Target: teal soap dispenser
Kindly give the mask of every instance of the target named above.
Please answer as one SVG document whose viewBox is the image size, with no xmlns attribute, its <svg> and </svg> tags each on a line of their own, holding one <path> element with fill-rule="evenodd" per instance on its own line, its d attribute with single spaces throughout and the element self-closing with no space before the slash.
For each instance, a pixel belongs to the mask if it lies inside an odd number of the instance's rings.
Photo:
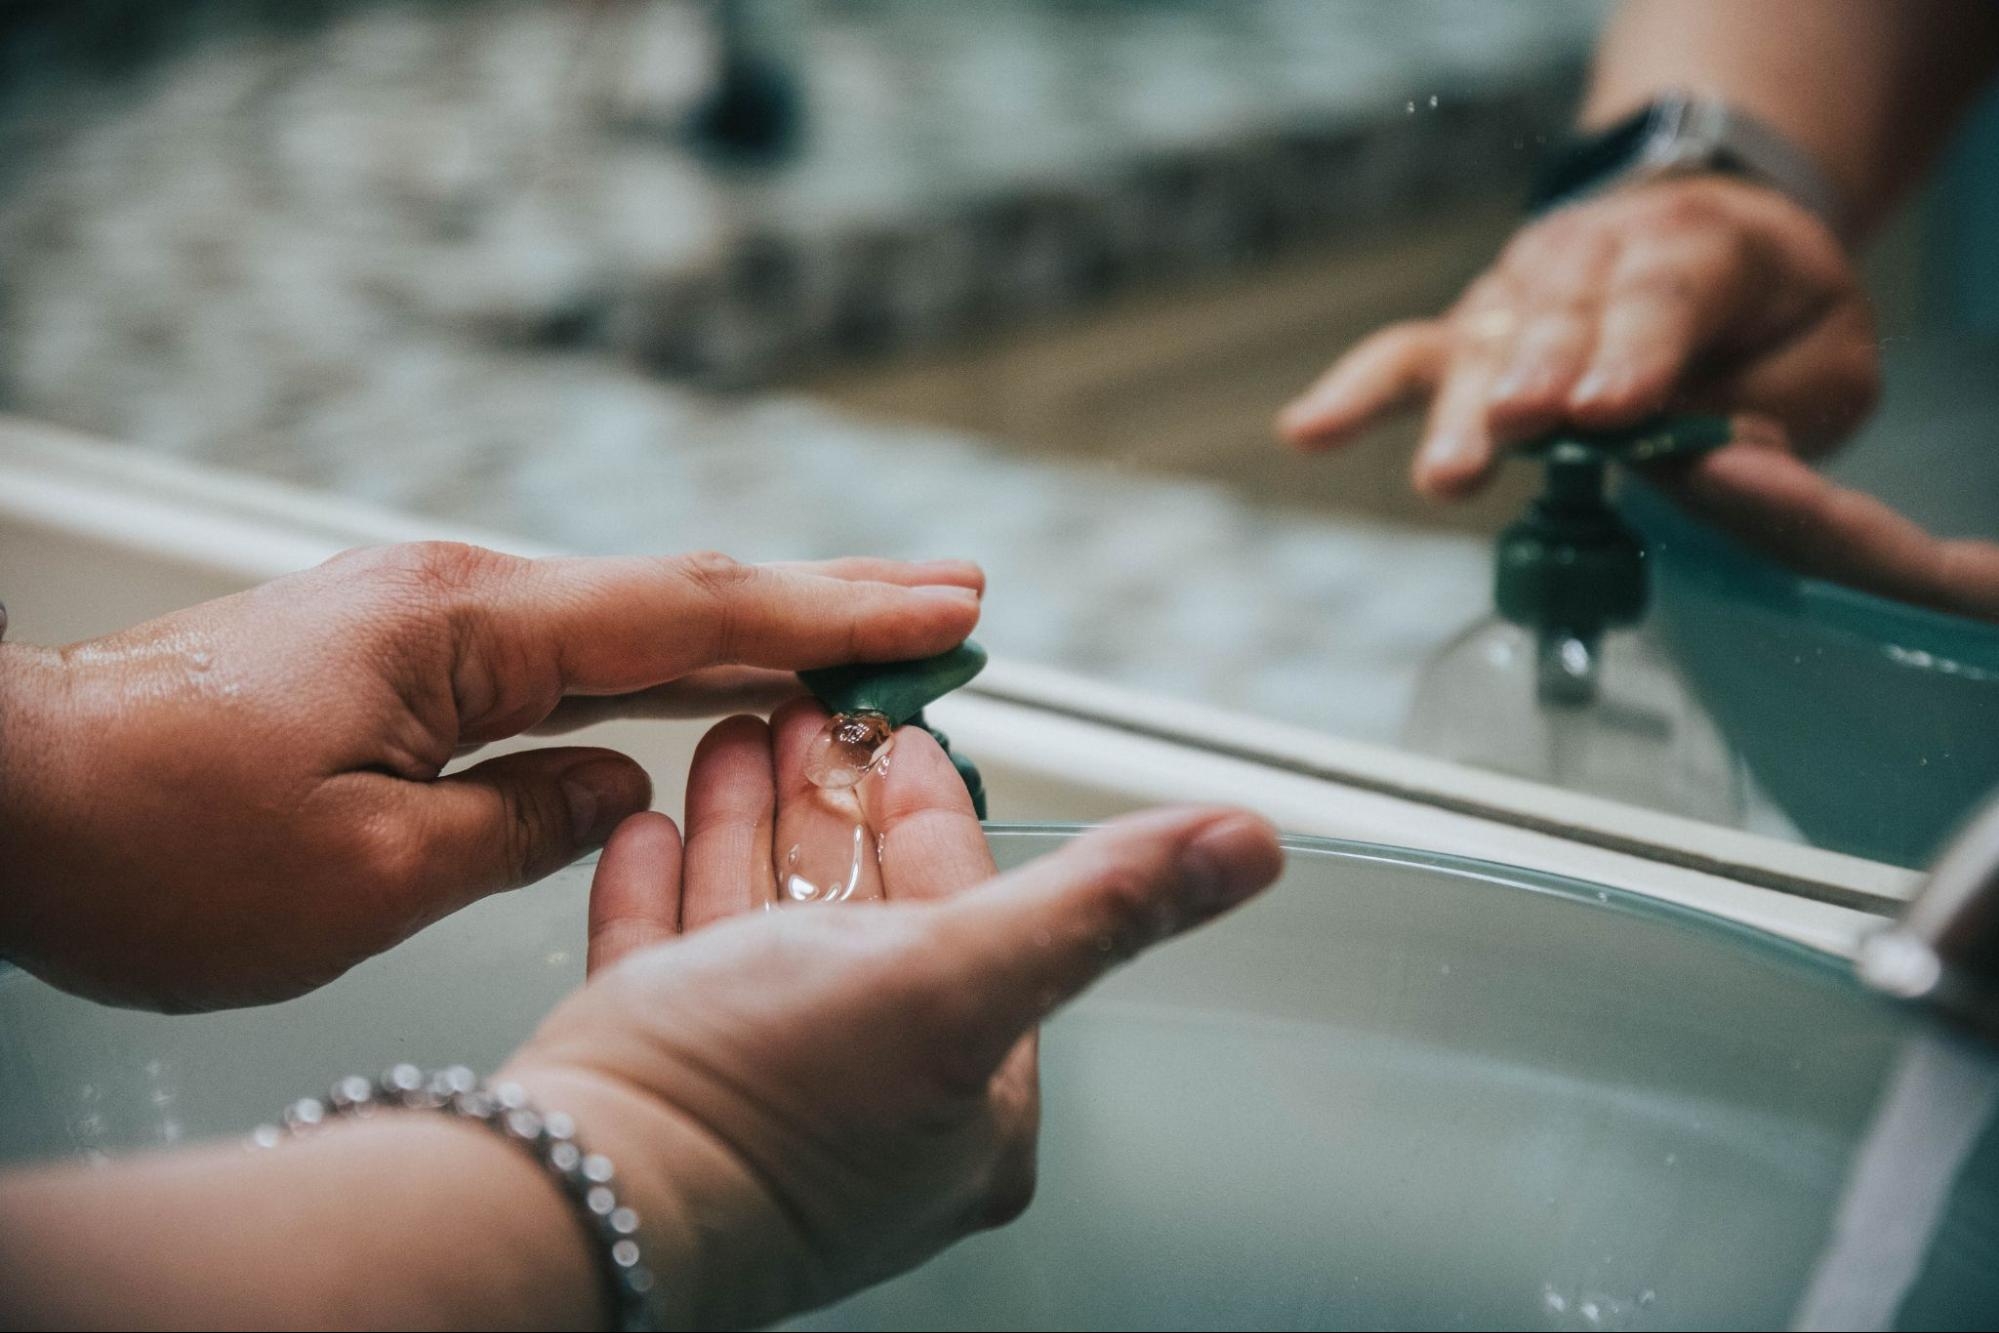
<svg viewBox="0 0 1999 1333">
<path fill-rule="evenodd" d="M 1605 491 L 1610 468 L 1688 455 L 1724 444 L 1731 434 L 1724 418 L 1674 416 L 1623 432 L 1552 434 L 1517 450 L 1544 467 L 1543 491 L 1497 540 L 1494 571 L 1495 611 L 1450 640 L 1421 670 L 1403 739 L 1414 750 L 1482 768 L 1713 822 L 1740 825 L 1746 809 L 1740 766 L 1673 666 L 1644 628 L 1649 578 L 1644 543 L 1611 506 Z"/>
</svg>

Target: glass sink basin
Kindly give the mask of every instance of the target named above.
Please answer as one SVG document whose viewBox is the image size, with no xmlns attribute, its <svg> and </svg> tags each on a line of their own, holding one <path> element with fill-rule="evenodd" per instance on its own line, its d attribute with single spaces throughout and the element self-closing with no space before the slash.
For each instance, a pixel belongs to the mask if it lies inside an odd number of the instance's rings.
<svg viewBox="0 0 1999 1333">
<path fill-rule="evenodd" d="M 1794 573 L 1687 515 L 1643 483 L 1631 483 L 1622 499 L 1625 513 L 1645 535 L 1655 572 L 1658 628 L 1705 707 L 1761 785 L 1813 845 L 1905 866 L 1923 866 L 1999 780 L 1999 626 L 1918 607 Z"/>
<path fill-rule="evenodd" d="M 1789 1321 L 1827 1241 L 1851 1164 L 1904 1048 L 1936 1039 L 1917 1017 L 1860 991 L 1843 964 L 1750 929 L 1619 891 L 1475 862 L 1353 843 L 1295 839 L 1285 882 L 1250 908 L 1121 972 L 1052 1024 L 1044 1047 L 1047 1108 L 1041 1195 L 1016 1226 L 965 1242 L 925 1268 L 800 1322 L 802 1327 L 1774 1327 Z M 175 1019 L 104 1009 L 62 996 L 17 973 L 0 980 L 0 1157 L 88 1154 L 245 1130 L 335 1075 L 400 1060 L 492 1067 L 581 972 L 584 866 L 531 890 L 487 901 L 310 997 L 264 1010 Z M 1935 1239 L 1892 1305 L 1904 1327 L 1989 1327 L 1999 1306 L 1999 1145 L 1982 1121 L 1937 1210 Z M 1007 865 L 1051 849 L 1073 830 L 1002 826 L 992 836 Z M 1991 1055 L 1965 1051 L 1979 1078 L 1994 1074 Z"/>
</svg>

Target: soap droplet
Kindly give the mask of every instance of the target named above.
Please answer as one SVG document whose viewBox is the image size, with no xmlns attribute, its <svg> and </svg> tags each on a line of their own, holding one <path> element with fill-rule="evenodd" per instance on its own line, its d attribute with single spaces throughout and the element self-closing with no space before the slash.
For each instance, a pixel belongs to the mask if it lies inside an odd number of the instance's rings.
<svg viewBox="0 0 1999 1333">
<path fill-rule="evenodd" d="M 808 781 L 823 789 L 841 789 L 855 787 L 870 773 L 883 766 L 893 745 L 893 730 L 886 717 L 878 713 L 834 714 L 811 743 L 803 763 L 803 771 Z"/>
</svg>

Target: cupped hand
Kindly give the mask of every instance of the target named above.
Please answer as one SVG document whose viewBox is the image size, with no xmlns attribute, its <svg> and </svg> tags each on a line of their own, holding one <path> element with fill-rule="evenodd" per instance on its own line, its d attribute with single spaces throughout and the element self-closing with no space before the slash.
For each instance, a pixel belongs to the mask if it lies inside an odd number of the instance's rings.
<svg viewBox="0 0 1999 1333">
<path fill-rule="evenodd" d="M 1428 417 L 1412 470 L 1416 489 L 1440 499 L 1468 494 L 1485 482 L 1505 446 L 1567 424 L 1591 430 L 1630 426 L 1662 410 L 1751 411 L 1778 420 L 1799 450 L 1810 456 L 1835 446 L 1870 411 L 1878 392 L 1878 357 L 1869 306 L 1846 250 L 1818 219 L 1777 192 L 1750 183 L 1710 176 L 1656 182 L 1615 191 L 1553 212 L 1525 227 L 1447 314 L 1383 329 L 1356 345 L 1278 416 L 1279 434 L 1296 447 L 1313 452 L 1347 444 L 1378 420 L 1405 407 L 1427 406 Z"/>
<path fill-rule="evenodd" d="M 960 777 L 927 734 L 905 729 L 869 806 L 880 841 L 880 901 L 772 906 L 778 826 L 801 827 L 788 807 L 818 799 L 796 767 L 824 713 L 804 703 L 781 710 L 770 727 L 750 717 L 722 722 L 699 748 L 689 780 L 685 840 L 662 814 L 637 815 L 619 829 L 603 853 L 591 899 L 591 982 L 555 1013 L 505 1072 L 547 1105 L 570 1111 L 583 1138 L 618 1163 L 622 1189 L 646 1222 L 643 1237 L 676 1320 L 699 1326 L 756 1325 L 827 1301 L 913 1265 L 968 1232 L 1007 1221 L 1029 1202 L 1038 1122 L 1035 1029 L 1051 1010 L 1132 953 L 1226 911 L 1274 879 L 1282 856 L 1268 825 L 1239 811 L 1179 808 L 1123 819 L 999 879 Z M 813 835 L 839 847 L 840 820 L 823 820 Z"/>
<path fill-rule="evenodd" d="M 978 620 L 981 577 L 972 565 L 845 561 L 816 566 L 749 566 L 718 557 L 526 560 L 462 545 L 424 544 L 353 551 L 311 570 L 66 650 L 0 646 L 0 952 L 54 983 L 100 998 L 158 1008 L 205 1008 L 273 1000 L 307 990 L 480 896 L 533 881 L 600 843 L 621 820 L 650 804 L 649 780 L 637 763 L 612 751 L 567 746 L 507 754 L 440 777 L 459 751 L 539 726 L 562 727 L 571 709 L 673 712 L 793 688 L 797 668 L 928 655 L 960 643 Z"/>
</svg>

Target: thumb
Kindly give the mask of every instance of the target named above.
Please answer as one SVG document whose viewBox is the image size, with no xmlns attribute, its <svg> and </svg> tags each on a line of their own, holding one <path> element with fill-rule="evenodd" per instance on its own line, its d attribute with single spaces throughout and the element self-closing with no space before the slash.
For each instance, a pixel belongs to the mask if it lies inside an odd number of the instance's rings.
<svg viewBox="0 0 1999 1333">
<path fill-rule="evenodd" d="M 1679 496 L 1692 508 L 1750 546 L 1801 573 L 1954 614 L 1999 620 L 1999 545 L 1939 538 L 1873 496 L 1839 487 L 1795 456 L 1769 449 L 1729 447 L 1700 458 L 1680 484 Z"/>
<path fill-rule="evenodd" d="M 464 771 L 424 784 L 420 796 L 427 862 L 440 867 L 440 878 L 460 885 L 462 902 L 537 880 L 601 844 L 625 818 L 650 806 L 651 786 L 647 773 L 633 760 L 616 752 L 598 748 L 560 747 L 511 753 L 486 760 Z"/>
<path fill-rule="evenodd" d="M 1209 807 L 1160 809 L 1114 821 L 1045 857 L 938 907 L 932 956 L 948 963 L 955 977 L 954 989 L 969 1003 L 947 1007 L 975 1030 L 956 1034 L 974 1080 L 988 1076 L 1023 1034 L 1114 966 L 1142 950 L 1218 916 L 1270 884 L 1282 870 L 1283 856 L 1274 828 L 1258 816 L 1239 810 Z"/>
</svg>

